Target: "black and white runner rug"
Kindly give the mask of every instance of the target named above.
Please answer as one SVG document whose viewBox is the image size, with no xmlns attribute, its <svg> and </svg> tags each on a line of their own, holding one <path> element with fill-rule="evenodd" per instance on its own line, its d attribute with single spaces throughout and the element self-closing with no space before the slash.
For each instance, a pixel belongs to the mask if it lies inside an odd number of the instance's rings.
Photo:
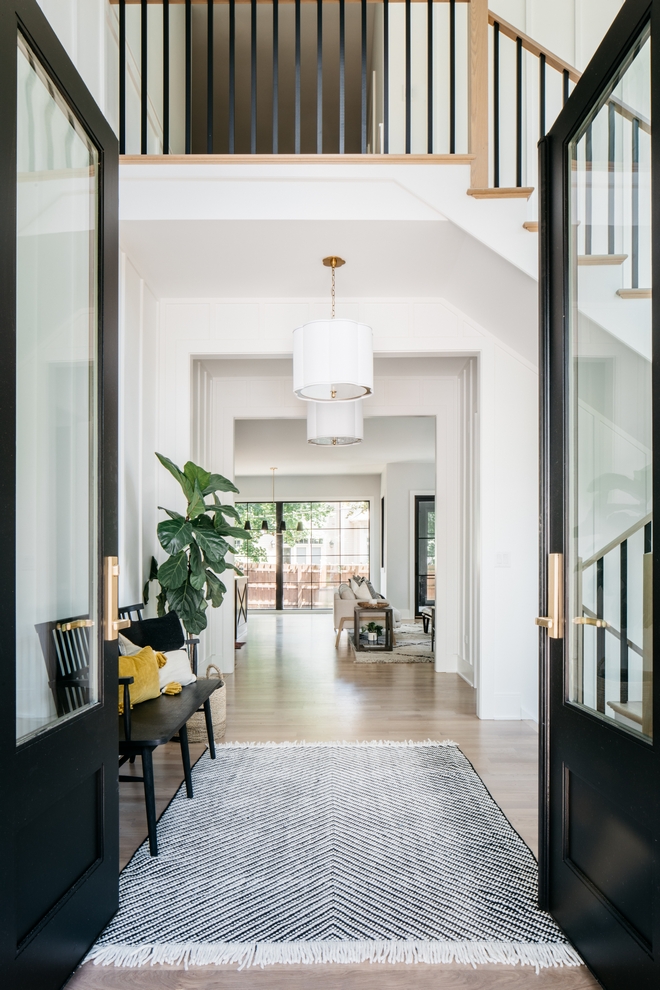
<svg viewBox="0 0 660 990">
<path fill-rule="evenodd" d="M 531 852 L 512 827 L 460 750 L 452 743 L 341 743 L 220 744 L 216 762 L 204 755 L 194 769 L 194 800 L 179 792 L 158 824 L 160 856 L 151 858 L 145 842 L 120 876 L 120 910 L 87 957 L 99 965 L 137 966 L 159 963 L 193 965 L 226 964 L 405 962 L 523 963 L 540 968 L 582 962 L 551 918 L 536 906 L 537 865 Z"/>
</svg>

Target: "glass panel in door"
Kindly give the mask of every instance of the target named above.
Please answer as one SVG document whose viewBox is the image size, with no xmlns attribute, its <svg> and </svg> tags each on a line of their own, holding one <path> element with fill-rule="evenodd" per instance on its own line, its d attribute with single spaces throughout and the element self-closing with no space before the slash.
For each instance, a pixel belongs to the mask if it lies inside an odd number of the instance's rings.
<svg viewBox="0 0 660 990">
<path fill-rule="evenodd" d="M 650 41 L 647 30 L 569 147 L 570 201 L 570 283 L 571 287 L 569 381 L 569 553 L 568 576 L 569 700 L 621 728 L 650 738 L 652 734 L 652 548 L 651 237 L 651 160 Z"/>
<path fill-rule="evenodd" d="M 99 155 L 80 123 L 27 43 L 19 35 L 17 130 L 16 496 L 16 592 L 17 740 L 24 741 L 62 719 L 73 717 L 98 701 L 98 625 L 97 464 L 98 460 L 97 391 L 97 260 Z"/>
<path fill-rule="evenodd" d="M 435 605 L 435 501 L 433 496 L 415 496 L 416 570 L 416 614 L 419 615 L 422 607 Z"/>
</svg>

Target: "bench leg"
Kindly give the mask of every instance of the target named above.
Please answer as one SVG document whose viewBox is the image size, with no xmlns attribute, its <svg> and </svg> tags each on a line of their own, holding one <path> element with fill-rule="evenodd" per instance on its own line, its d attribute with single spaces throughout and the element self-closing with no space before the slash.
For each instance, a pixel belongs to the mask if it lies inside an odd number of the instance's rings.
<svg viewBox="0 0 660 990">
<path fill-rule="evenodd" d="M 143 749 L 141 755 L 142 759 L 144 786 L 150 853 L 153 856 L 158 856 L 157 829 L 154 780 L 152 757 L 152 749 Z"/>
<path fill-rule="evenodd" d="M 179 736 L 187 795 L 189 799 L 193 797 L 193 791 L 188 739 L 187 726 L 185 723 L 179 731 Z"/>
<path fill-rule="evenodd" d="M 345 624 L 349 623 L 353 621 L 350 617 L 341 617 L 340 620 L 336 638 L 335 647 L 338 648 L 341 636 L 345 626 Z"/>
<path fill-rule="evenodd" d="M 215 760 L 216 756 L 214 737 L 210 699 L 207 699 L 203 704 L 207 732 L 210 758 Z"/>
</svg>

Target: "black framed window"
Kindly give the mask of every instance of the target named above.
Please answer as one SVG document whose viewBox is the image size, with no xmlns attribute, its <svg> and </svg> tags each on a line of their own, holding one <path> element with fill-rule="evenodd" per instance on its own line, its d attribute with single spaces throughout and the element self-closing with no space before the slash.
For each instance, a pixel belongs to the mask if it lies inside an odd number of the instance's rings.
<svg viewBox="0 0 660 990">
<path fill-rule="evenodd" d="M 254 502 L 236 503 L 243 525 L 249 521 L 253 539 L 243 546 L 235 561 L 248 578 L 250 609 L 315 609 L 331 607 L 334 592 L 340 583 L 357 574 L 366 578 L 370 578 L 370 502 L 361 501 L 317 501 L 264 503 Z"/>
</svg>

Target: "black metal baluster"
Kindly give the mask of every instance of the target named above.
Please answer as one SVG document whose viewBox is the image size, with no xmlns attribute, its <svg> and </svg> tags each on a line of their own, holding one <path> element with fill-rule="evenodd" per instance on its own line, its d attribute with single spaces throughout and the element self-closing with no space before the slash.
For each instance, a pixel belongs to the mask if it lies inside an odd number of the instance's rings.
<svg viewBox="0 0 660 990">
<path fill-rule="evenodd" d="M 383 44 L 384 48 L 383 57 L 383 118 L 383 153 L 389 154 L 389 0 L 383 0 Z"/>
<path fill-rule="evenodd" d="M 119 150 L 120 154 L 126 154 L 126 17 L 125 0 L 119 0 L 119 116 L 120 120 L 119 129 Z"/>
<path fill-rule="evenodd" d="M 213 52 L 214 30 L 213 22 L 214 18 L 214 0 L 207 0 L 207 154 L 213 154 Z"/>
<path fill-rule="evenodd" d="M 250 154 L 256 154 L 257 136 L 257 0 L 250 0 L 251 8 L 251 19 L 250 23 L 251 39 L 251 92 L 250 115 Z"/>
<path fill-rule="evenodd" d="M 449 147 L 450 154 L 455 154 L 456 150 L 456 30 L 455 7 L 455 0 L 450 0 L 449 16 L 450 20 L 449 30 L 450 62 L 449 68 L 450 72 L 450 88 Z"/>
<path fill-rule="evenodd" d="M 611 102 L 608 106 L 608 254 L 615 254 L 615 165 L 616 143 L 616 115 L 614 106 Z"/>
<path fill-rule="evenodd" d="M 345 0 L 339 0 L 339 112 L 339 153 L 343 155 L 345 148 Z"/>
<path fill-rule="evenodd" d="M 627 542 L 625 539 L 620 546 L 620 703 L 628 703 L 629 669 L 628 622 L 627 588 L 628 572 L 628 552 Z"/>
<path fill-rule="evenodd" d="M 631 238 L 631 288 L 639 288 L 639 121 L 636 117 L 632 119 L 632 164 L 631 187 L 631 219 L 632 223 Z"/>
<path fill-rule="evenodd" d="M 585 255 L 591 255 L 592 251 L 592 208 L 593 204 L 592 167 L 592 159 L 593 155 L 592 142 L 592 125 L 590 124 L 586 127 L 585 138 Z"/>
<path fill-rule="evenodd" d="M 322 154 L 323 150 L 323 54 L 322 48 L 323 40 L 323 0 L 317 0 L 317 154 Z"/>
<path fill-rule="evenodd" d="M 522 108 L 523 104 L 522 81 L 522 39 L 517 36 L 516 43 L 516 187 L 522 187 L 522 135 L 523 113 Z"/>
<path fill-rule="evenodd" d="M 295 128 L 295 154 L 300 154 L 301 99 L 300 88 L 300 55 L 301 51 L 300 44 L 300 0 L 295 0 L 295 120 L 294 124 Z"/>
<path fill-rule="evenodd" d="M 405 154 L 411 154 L 411 128 L 412 124 L 411 115 L 411 80 L 412 76 L 411 37 L 411 0 L 405 0 L 405 87 L 406 91 L 405 102 Z"/>
<path fill-rule="evenodd" d="M 185 11 L 185 121 L 184 125 L 185 129 L 185 153 L 190 155 L 192 140 L 192 21 L 191 0 L 186 0 Z"/>
<path fill-rule="evenodd" d="M 145 156 L 148 152 L 148 50 L 148 13 L 147 0 L 141 0 L 141 63 L 140 67 L 141 77 L 141 154 Z"/>
<path fill-rule="evenodd" d="M 499 187 L 500 181 L 500 139 L 499 116 L 499 105 L 500 101 L 499 94 L 500 73 L 499 66 L 499 44 L 500 26 L 498 22 L 494 22 L 493 53 L 493 173 L 493 183 L 495 188 Z"/>
<path fill-rule="evenodd" d="M 278 143 L 279 121 L 278 119 L 279 103 L 279 17 L 278 0 L 273 0 L 273 73 L 272 96 L 272 148 L 273 154 L 278 154 Z M 318 0 L 319 4 L 323 0 Z"/>
<path fill-rule="evenodd" d="M 170 135 L 169 92 L 170 85 L 169 76 L 169 0 L 163 0 L 163 154 L 169 154 Z"/>
<path fill-rule="evenodd" d="M 235 15 L 235 0 L 229 0 L 229 103 L 228 112 L 229 134 L 229 153 L 234 155 L 235 151 L 235 38 L 236 34 Z"/>
<path fill-rule="evenodd" d="M 596 687 L 597 699 L 596 707 L 598 712 L 605 713 L 606 653 L 606 645 L 605 640 L 606 628 L 596 628 L 596 671 L 597 683 Z M 596 562 L 596 614 L 598 619 L 603 619 L 604 597 L 604 560 L 601 556 Z"/>
<path fill-rule="evenodd" d="M 569 72 L 566 68 L 563 72 L 563 104 L 565 105 L 569 97 L 569 87 L 570 77 Z"/>
<path fill-rule="evenodd" d="M 539 137 L 542 138 L 545 136 L 546 107 L 546 57 L 544 53 L 541 53 L 539 59 Z"/>
<path fill-rule="evenodd" d="M 367 150 L 367 0 L 361 0 L 361 154 L 366 154 Z"/>
<path fill-rule="evenodd" d="M 427 150 L 428 154 L 433 154 L 433 0 L 427 0 Z"/>
</svg>

